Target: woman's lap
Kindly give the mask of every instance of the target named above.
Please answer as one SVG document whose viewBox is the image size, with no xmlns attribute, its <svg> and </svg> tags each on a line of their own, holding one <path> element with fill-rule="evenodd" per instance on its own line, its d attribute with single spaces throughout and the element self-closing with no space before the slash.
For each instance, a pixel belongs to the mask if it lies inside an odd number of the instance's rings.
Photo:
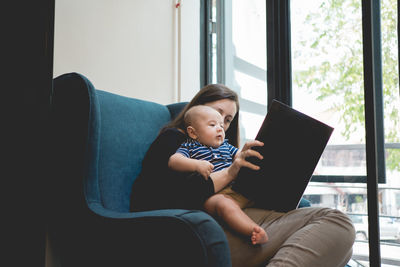
<svg viewBox="0 0 400 267">
<path fill-rule="evenodd" d="M 265 229 L 269 237 L 269 241 L 265 244 L 260 246 L 254 246 L 246 239 L 228 230 L 225 230 L 231 250 L 231 254 L 233 266 L 271 266 L 337 266 L 344 265 L 351 254 L 351 250 L 354 240 L 354 229 L 348 217 L 341 212 L 336 210 L 325 208 L 302 208 L 286 213 L 282 213 L 252 208 L 248 208 L 244 210 L 247 215 L 263 228 Z"/>
</svg>

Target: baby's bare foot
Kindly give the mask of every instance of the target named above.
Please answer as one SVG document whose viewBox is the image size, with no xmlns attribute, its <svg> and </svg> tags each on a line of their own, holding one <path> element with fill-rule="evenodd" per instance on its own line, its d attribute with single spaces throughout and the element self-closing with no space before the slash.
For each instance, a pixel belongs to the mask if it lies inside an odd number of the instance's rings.
<svg viewBox="0 0 400 267">
<path fill-rule="evenodd" d="M 268 237 L 264 229 L 258 226 L 255 226 L 252 233 L 251 240 L 251 241 L 253 245 L 266 243 L 268 241 Z"/>
</svg>

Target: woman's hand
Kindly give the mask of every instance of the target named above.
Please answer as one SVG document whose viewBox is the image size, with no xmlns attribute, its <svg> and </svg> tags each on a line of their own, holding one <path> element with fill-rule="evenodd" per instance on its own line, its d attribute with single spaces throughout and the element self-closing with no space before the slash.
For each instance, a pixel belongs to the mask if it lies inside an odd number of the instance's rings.
<svg viewBox="0 0 400 267">
<path fill-rule="evenodd" d="M 253 140 L 255 141 L 250 141 L 245 144 L 242 149 L 237 152 L 235 156 L 234 160 L 231 166 L 222 170 L 215 172 L 211 173 L 210 176 L 213 182 L 215 192 L 219 192 L 222 189 L 233 180 L 237 177 L 237 175 L 241 167 L 247 167 L 251 169 L 258 170 L 260 166 L 257 166 L 247 161 L 246 158 L 253 156 L 263 160 L 263 156 L 258 152 L 250 148 L 257 146 L 262 146 L 264 145 L 261 141 Z"/>
<path fill-rule="evenodd" d="M 234 160 L 232 164 L 229 168 L 228 171 L 231 177 L 232 176 L 236 178 L 236 177 L 241 167 L 246 167 L 254 170 L 258 170 L 261 168 L 260 167 L 247 161 L 248 156 L 249 157 L 255 157 L 261 160 L 263 157 L 260 153 L 252 149 L 252 147 L 258 146 L 262 146 L 265 144 L 262 142 L 257 140 L 247 141 L 246 143 L 241 150 L 238 151 L 235 156 Z"/>
</svg>

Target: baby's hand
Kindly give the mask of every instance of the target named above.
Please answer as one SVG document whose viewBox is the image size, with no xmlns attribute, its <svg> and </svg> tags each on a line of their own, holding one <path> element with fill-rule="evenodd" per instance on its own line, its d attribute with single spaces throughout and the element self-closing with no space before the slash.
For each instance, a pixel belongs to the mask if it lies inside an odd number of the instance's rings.
<svg viewBox="0 0 400 267">
<path fill-rule="evenodd" d="M 199 173 L 207 180 L 212 171 L 214 167 L 210 162 L 203 160 L 198 160 L 196 167 L 196 171 Z"/>
</svg>

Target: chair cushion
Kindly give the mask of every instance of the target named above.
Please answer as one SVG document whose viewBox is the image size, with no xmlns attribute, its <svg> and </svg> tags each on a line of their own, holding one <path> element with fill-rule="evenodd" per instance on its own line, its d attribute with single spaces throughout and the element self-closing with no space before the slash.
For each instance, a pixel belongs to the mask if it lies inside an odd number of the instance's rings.
<svg viewBox="0 0 400 267">
<path fill-rule="evenodd" d="M 118 211 L 129 211 L 131 187 L 134 181 L 141 170 L 141 164 L 144 156 L 150 145 L 156 137 L 161 127 L 171 120 L 170 114 L 166 106 L 152 102 L 126 97 L 99 90 L 96 90 L 100 109 L 100 137 L 98 165 L 99 188 L 102 202 L 105 208 Z"/>
</svg>

